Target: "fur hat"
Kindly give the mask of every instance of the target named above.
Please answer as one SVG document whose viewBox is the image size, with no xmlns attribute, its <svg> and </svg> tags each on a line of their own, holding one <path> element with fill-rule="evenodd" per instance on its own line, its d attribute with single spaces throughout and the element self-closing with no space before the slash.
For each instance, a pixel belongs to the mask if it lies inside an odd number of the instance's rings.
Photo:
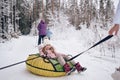
<svg viewBox="0 0 120 80">
<path fill-rule="evenodd" d="M 45 45 L 50 44 L 51 44 L 50 41 L 46 35 L 43 40 L 43 44 L 42 42 L 39 46 L 38 44 L 38 50 L 42 49 Z"/>
<path fill-rule="evenodd" d="M 51 44 L 50 41 L 46 35 L 43 40 L 43 44 L 44 46 L 48 44 Z"/>
</svg>

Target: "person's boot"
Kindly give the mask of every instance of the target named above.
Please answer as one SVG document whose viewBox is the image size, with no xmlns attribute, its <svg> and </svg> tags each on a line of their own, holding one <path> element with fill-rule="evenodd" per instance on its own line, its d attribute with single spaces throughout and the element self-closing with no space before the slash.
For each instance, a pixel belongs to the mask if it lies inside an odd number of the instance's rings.
<svg viewBox="0 0 120 80">
<path fill-rule="evenodd" d="M 120 67 L 118 68 L 115 69 L 120 72 Z"/>
<path fill-rule="evenodd" d="M 67 63 L 63 66 L 66 73 L 66 75 L 70 75 L 71 74 L 71 70 L 70 67 Z"/>
<path fill-rule="evenodd" d="M 88 68 L 82 67 L 79 63 L 79 62 L 75 64 L 76 70 L 77 68 L 78 73 L 83 72 Z"/>
</svg>

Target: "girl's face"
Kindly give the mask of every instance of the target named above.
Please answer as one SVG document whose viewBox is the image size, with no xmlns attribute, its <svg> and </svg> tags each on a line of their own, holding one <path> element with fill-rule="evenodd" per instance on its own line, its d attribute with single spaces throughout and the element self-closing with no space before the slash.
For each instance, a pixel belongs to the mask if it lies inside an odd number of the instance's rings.
<svg viewBox="0 0 120 80">
<path fill-rule="evenodd" d="M 54 49 L 51 45 L 47 45 L 45 48 L 45 51 L 48 50 L 52 51 L 54 54 Z"/>
<path fill-rule="evenodd" d="M 45 50 L 51 50 L 53 47 L 49 45 L 45 47 Z"/>
<path fill-rule="evenodd" d="M 48 50 L 52 52 L 53 53 L 54 53 L 54 49 L 51 45 L 47 45 L 43 48 L 43 52 L 48 51 Z"/>
</svg>

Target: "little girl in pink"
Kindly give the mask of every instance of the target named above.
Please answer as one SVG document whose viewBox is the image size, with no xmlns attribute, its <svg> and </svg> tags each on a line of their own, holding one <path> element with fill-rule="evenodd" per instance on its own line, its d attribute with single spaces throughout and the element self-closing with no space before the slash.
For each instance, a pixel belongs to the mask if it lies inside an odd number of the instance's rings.
<svg viewBox="0 0 120 80">
<path fill-rule="evenodd" d="M 65 60 L 69 60 L 71 58 L 66 55 L 61 53 L 56 52 L 53 47 L 54 46 L 52 46 L 49 44 L 48 44 L 46 45 L 39 50 L 40 55 L 45 57 L 46 56 L 49 58 L 53 58 L 57 59 L 59 63 L 63 66 L 66 73 L 69 74 L 71 71 L 70 67 L 66 62 Z M 86 69 L 86 68 L 81 66 L 78 61 L 76 64 L 75 61 L 72 60 L 71 63 L 74 65 L 78 72 L 85 71 Z"/>
</svg>

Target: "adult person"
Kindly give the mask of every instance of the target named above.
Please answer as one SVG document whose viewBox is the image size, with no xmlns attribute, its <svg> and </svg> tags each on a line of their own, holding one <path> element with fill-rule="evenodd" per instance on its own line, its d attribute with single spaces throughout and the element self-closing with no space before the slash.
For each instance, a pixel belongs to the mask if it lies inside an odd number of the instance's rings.
<svg viewBox="0 0 120 80">
<path fill-rule="evenodd" d="M 39 32 L 38 45 L 42 43 L 41 41 L 42 41 L 44 40 L 43 39 L 46 35 L 46 33 L 47 25 L 44 20 L 41 20 L 37 28 Z M 41 39 L 42 39 L 42 40 L 41 40 Z"/>
<path fill-rule="evenodd" d="M 119 0 L 118 7 L 117 5 L 117 10 L 114 16 L 113 23 L 114 24 L 112 28 L 109 30 L 109 34 L 111 35 L 115 35 L 113 34 L 117 35 L 120 27 L 120 0 Z M 120 67 L 115 70 L 120 71 Z"/>
<path fill-rule="evenodd" d="M 115 33 L 116 36 L 118 32 L 120 27 L 120 0 L 119 0 L 118 7 L 117 5 L 117 10 L 114 16 L 113 23 L 114 24 L 112 28 L 109 30 L 109 34 L 112 35 Z"/>
</svg>

